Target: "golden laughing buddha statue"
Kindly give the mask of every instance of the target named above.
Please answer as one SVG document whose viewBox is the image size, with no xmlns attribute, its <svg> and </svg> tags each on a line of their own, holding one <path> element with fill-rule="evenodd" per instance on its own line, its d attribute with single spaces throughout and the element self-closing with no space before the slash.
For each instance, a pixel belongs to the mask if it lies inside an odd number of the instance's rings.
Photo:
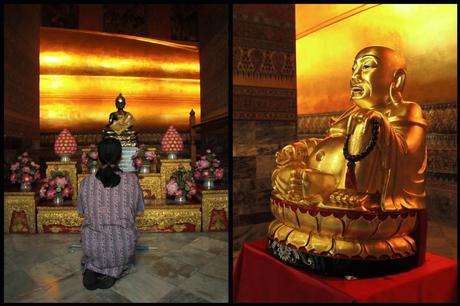
<svg viewBox="0 0 460 306">
<path fill-rule="evenodd" d="M 350 81 L 352 106 L 341 115 L 333 120 L 325 139 L 311 138 L 299 141 L 285 147 L 276 154 L 276 167 L 272 176 L 271 210 L 276 219 L 269 225 L 269 249 L 277 257 L 287 262 L 330 274 L 345 274 L 350 273 L 355 275 L 396 273 L 403 269 L 410 269 L 423 261 L 425 241 L 416 233 L 423 221 L 417 220 L 421 212 L 425 217 L 425 186 L 426 150 L 425 137 L 427 125 L 419 104 L 401 99 L 406 76 L 404 59 L 392 49 L 379 46 L 363 48 L 356 56 L 352 68 L 352 76 Z"/>
</svg>

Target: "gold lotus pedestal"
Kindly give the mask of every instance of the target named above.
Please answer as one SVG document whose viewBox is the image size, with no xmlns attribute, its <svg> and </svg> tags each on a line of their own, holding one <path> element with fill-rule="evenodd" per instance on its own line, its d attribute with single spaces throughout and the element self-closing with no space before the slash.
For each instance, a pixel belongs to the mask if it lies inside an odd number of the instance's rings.
<svg viewBox="0 0 460 306">
<path fill-rule="evenodd" d="M 5 191 L 4 194 L 4 233 L 36 233 L 36 217 L 35 213 L 37 193 L 35 192 L 27 192 Z"/>
</svg>

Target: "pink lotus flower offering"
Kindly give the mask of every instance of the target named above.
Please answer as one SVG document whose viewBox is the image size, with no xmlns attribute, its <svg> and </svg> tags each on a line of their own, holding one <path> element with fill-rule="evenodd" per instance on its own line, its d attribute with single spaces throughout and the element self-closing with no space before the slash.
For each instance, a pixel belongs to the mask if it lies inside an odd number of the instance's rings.
<svg viewBox="0 0 460 306">
<path fill-rule="evenodd" d="M 94 168 L 98 166 L 98 154 L 97 147 L 95 144 L 91 144 L 88 152 L 83 152 L 82 156 L 81 157 L 81 163 L 87 167 L 90 168 Z"/>
<path fill-rule="evenodd" d="M 161 151 L 169 153 L 170 152 L 176 152 L 174 153 L 181 152 L 183 149 L 183 141 L 180 135 L 176 129 L 172 126 L 169 126 L 169 127 L 161 141 Z"/>
<path fill-rule="evenodd" d="M 23 154 L 17 157 L 17 162 L 10 164 L 10 176 L 9 176 L 11 183 L 18 183 L 20 184 L 25 183 L 27 184 L 32 183 L 39 179 L 40 179 L 40 165 L 36 164 L 29 156 L 28 152 L 24 152 Z"/>
<path fill-rule="evenodd" d="M 196 185 L 194 180 L 192 171 L 187 171 L 183 165 L 179 165 L 176 169 L 172 174 L 166 186 L 166 191 L 167 195 L 181 197 L 179 196 L 185 195 L 185 197 L 189 199 L 196 194 Z"/>
<path fill-rule="evenodd" d="M 75 153 L 77 149 L 77 144 L 75 138 L 70 132 L 68 129 L 64 129 L 59 135 L 56 140 L 54 147 L 55 153 L 59 156 L 69 156 L 75 154 Z"/>
<path fill-rule="evenodd" d="M 153 152 L 149 151 L 145 144 L 140 144 L 137 150 L 131 158 L 132 158 L 134 165 L 134 166 L 137 170 L 143 165 L 145 165 L 150 166 L 152 162 L 156 160 L 157 158 L 156 154 Z"/>
<path fill-rule="evenodd" d="M 196 161 L 195 166 L 193 170 L 194 174 L 193 173 L 194 178 L 198 180 L 201 179 L 222 180 L 224 176 L 224 170 L 221 166 L 221 161 L 216 158 L 216 154 L 209 149 L 207 149 L 205 154 L 200 156 L 200 158 Z"/>
<path fill-rule="evenodd" d="M 51 179 L 46 178 L 43 183 L 40 189 L 40 197 L 49 200 L 54 200 L 57 196 L 61 196 L 65 199 L 66 198 L 71 198 L 72 194 L 73 194 L 73 190 L 67 171 L 57 171 L 52 173 Z"/>
</svg>

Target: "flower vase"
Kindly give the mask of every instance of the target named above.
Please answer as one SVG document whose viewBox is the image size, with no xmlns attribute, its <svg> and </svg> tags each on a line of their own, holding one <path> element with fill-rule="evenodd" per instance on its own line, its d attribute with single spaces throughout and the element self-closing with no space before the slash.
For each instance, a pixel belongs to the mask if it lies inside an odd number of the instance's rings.
<svg viewBox="0 0 460 306">
<path fill-rule="evenodd" d="M 168 160 L 173 160 L 177 159 L 177 155 L 176 152 L 168 152 L 167 157 Z"/>
<path fill-rule="evenodd" d="M 213 189 L 214 187 L 214 180 L 212 178 L 208 177 L 207 177 L 203 179 L 203 185 L 205 189 Z"/>
<path fill-rule="evenodd" d="M 179 204 L 184 204 L 186 202 L 186 198 L 185 195 L 181 195 L 183 196 L 175 196 L 175 202 Z"/>
<path fill-rule="evenodd" d="M 20 191 L 23 192 L 30 192 L 32 188 L 31 183 L 28 183 L 22 182 L 20 186 Z"/>
<path fill-rule="evenodd" d="M 61 162 L 65 162 L 66 163 L 71 161 L 70 156 L 66 154 L 62 154 L 64 155 L 60 155 L 60 160 Z"/>
<path fill-rule="evenodd" d="M 149 164 L 142 164 L 139 170 L 139 173 L 150 173 L 151 167 L 151 165 Z"/>
<path fill-rule="evenodd" d="M 64 202 L 62 194 L 59 193 L 58 192 L 53 200 L 53 204 L 57 205 L 58 206 L 62 205 Z"/>
<path fill-rule="evenodd" d="M 98 167 L 91 167 L 90 169 L 90 173 L 93 174 L 94 174 L 98 171 Z"/>
</svg>

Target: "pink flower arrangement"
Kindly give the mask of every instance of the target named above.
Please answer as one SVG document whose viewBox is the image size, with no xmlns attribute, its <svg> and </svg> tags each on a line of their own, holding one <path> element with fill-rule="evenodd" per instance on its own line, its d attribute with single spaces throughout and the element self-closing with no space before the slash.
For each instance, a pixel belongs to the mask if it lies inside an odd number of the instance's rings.
<svg viewBox="0 0 460 306">
<path fill-rule="evenodd" d="M 39 179 L 40 179 L 40 172 L 39 170 L 40 166 L 30 159 L 28 152 L 24 152 L 22 155 L 18 156 L 17 161 L 9 166 L 11 171 L 10 178 L 11 183 L 21 183 L 30 184 Z"/>
<path fill-rule="evenodd" d="M 85 152 L 84 151 L 81 157 L 81 163 L 87 167 L 91 168 L 99 166 L 98 165 L 98 154 L 97 147 L 95 144 L 91 144 L 89 148 L 90 149 L 87 153 Z"/>
<path fill-rule="evenodd" d="M 133 162 L 136 169 L 138 169 L 143 165 L 150 165 L 157 157 L 155 153 L 147 150 L 149 149 L 144 145 L 146 144 L 140 144 L 139 147 L 135 153 L 132 157 Z"/>
<path fill-rule="evenodd" d="M 206 154 L 200 156 L 200 159 L 196 161 L 193 173 L 194 178 L 197 180 L 208 178 L 215 180 L 221 180 L 224 175 L 224 170 L 220 166 L 221 162 L 217 159 L 215 154 L 210 149 L 206 149 Z"/>
<path fill-rule="evenodd" d="M 53 200 L 57 196 L 61 196 L 64 198 L 71 198 L 73 191 L 72 186 L 68 177 L 68 174 L 65 170 L 64 172 L 60 171 L 57 171 L 52 173 L 51 179 L 46 178 L 43 184 L 40 189 L 40 198 L 44 198 L 48 200 Z"/>
<path fill-rule="evenodd" d="M 171 196 L 175 196 L 179 197 L 185 195 L 189 199 L 196 194 L 196 185 L 193 176 L 192 171 L 187 171 L 183 165 L 178 165 L 176 169 L 172 174 L 166 186 L 166 191 L 167 195 Z"/>
</svg>

